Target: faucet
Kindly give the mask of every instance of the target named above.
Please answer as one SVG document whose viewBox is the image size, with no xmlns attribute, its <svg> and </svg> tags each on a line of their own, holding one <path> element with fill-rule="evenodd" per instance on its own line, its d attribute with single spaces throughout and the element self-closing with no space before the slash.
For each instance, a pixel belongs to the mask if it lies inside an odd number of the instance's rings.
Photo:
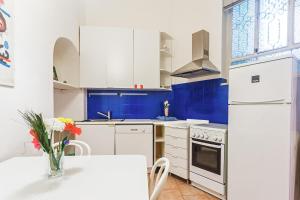
<svg viewBox="0 0 300 200">
<path fill-rule="evenodd" d="M 109 120 L 111 120 L 111 111 L 108 111 L 107 114 L 105 114 L 101 112 L 97 112 L 97 114 L 98 114 L 105 117 Z"/>
</svg>

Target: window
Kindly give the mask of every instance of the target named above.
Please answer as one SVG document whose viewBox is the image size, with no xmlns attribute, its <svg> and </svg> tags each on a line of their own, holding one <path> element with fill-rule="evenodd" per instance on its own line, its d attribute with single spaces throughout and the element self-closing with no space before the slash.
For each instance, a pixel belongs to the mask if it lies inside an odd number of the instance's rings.
<svg viewBox="0 0 300 200">
<path fill-rule="evenodd" d="M 294 6 L 294 41 L 295 43 L 299 43 L 300 41 L 300 28 L 299 24 L 300 20 L 300 0 L 296 0 Z M 297 24 L 298 21 L 298 26 Z"/>
<path fill-rule="evenodd" d="M 259 16 L 258 20 L 259 24 L 259 46 L 258 51 L 265 51 L 283 47 L 287 46 L 288 14 L 288 0 L 260 0 L 259 7 Z"/>
<path fill-rule="evenodd" d="M 252 59 L 261 56 L 269 56 L 272 54 L 277 55 L 283 52 L 290 51 L 297 48 L 300 48 L 300 28 L 299 24 L 300 20 L 300 0 L 243 0 L 232 6 L 229 10 L 227 9 L 226 11 L 229 17 L 230 23 L 226 23 L 232 27 L 230 27 L 231 35 L 230 33 L 231 47 L 231 58 L 232 62 L 239 62 L 248 59 Z"/>
<path fill-rule="evenodd" d="M 255 13 L 255 0 L 247 0 L 238 5 L 233 7 L 232 16 L 232 57 L 240 57 L 254 53 L 254 43 Z"/>
</svg>

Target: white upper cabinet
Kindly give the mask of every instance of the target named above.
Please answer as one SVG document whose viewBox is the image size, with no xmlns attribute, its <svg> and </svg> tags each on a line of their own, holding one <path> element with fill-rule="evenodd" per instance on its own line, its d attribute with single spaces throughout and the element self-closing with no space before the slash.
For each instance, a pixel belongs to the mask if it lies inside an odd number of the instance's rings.
<svg viewBox="0 0 300 200">
<path fill-rule="evenodd" d="M 94 27 L 84 27 L 86 26 L 80 28 L 80 87 L 87 88 L 107 88 L 107 65 L 106 61 L 107 53 L 107 38 L 108 32 L 106 28 Z"/>
<path fill-rule="evenodd" d="M 107 79 L 108 87 L 117 88 L 134 88 L 133 77 L 134 72 L 133 63 L 133 29 L 121 28 L 108 28 L 107 30 L 108 34 L 106 39 L 107 41 L 106 57 L 107 61 Z"/>
<path fill-rule="evenodd" d="M 156 31 L 146 30 L 134 29 L 134 84 L 138 85 L 139 88 L 141 84 L 145 88 L 160 88 L 160 32 Z"/>
<path fill-rule="evenodd" d="M 145 88 L 152 89 L 150 88 L 156 89 L 160 87 L 160 35 L 159 31 L 135 30 L 131 28 L 118 28 L 96 27 L 82 26 L 80 29 L 80 86 L 83 88 L 134 88 L 135 83 L 139 89 L 141 84 Z"/>
</svg>

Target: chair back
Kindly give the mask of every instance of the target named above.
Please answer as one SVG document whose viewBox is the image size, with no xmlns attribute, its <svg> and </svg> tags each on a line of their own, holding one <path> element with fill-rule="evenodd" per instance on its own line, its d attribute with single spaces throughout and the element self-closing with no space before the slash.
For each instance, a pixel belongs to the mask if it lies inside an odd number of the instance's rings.
<svg viewBox="0 0 300 200">
<path fill-rule="evenodd" d="M 170 167 L 170 163 L 168 159 L 163 157 L 156 161 L 154 165 L 151 170 L 149 181 L 149 188 L 150 200 L 156 200 L 158 197 L 163 187 L 166 183 L 167 180 Z M 158 173 L 155 172 L 158 170 Z M 159 171 L 158 169 L 159 167 Z"/>
<path fill-rule="evenodd" d="M 79 156 L 83 156 L 84 154 L 84 152 L 86 152 L 86 155 L 89 156 L 91 155 L 91 150 L 90 146 L 86 143 L 82 141 L 76 140 L 71 140 L 70 139 L 69 144 L 66 145 L 69 146 L 73 146 L 79 150 Z M 58 142 L 54 144 L 54 147 L 58 146 L 59 144 Z M 85 147 L 85 150 L 84 149 Z"/>
</svg>

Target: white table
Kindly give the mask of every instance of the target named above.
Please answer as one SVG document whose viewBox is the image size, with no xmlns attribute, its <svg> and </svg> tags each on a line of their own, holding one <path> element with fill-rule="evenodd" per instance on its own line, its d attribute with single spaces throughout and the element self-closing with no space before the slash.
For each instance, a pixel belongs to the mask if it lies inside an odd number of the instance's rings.
<svg viewBox="0 0 300 200">
<path fill-rule="evenodd" d="M 79 157 L 65 157 L 64 163 L 65 173 L 62 177 L 49 179 L 46 172 L 47 167 L 45 157 L 17 157 L 0 163 L 0 200 L 64 200 L 62 199 L 71 200 L 148 200 L 148 186 L 146 160 L 144 156 L 92 156 L 89 160 L 84 157 Z"/>
</svg>

